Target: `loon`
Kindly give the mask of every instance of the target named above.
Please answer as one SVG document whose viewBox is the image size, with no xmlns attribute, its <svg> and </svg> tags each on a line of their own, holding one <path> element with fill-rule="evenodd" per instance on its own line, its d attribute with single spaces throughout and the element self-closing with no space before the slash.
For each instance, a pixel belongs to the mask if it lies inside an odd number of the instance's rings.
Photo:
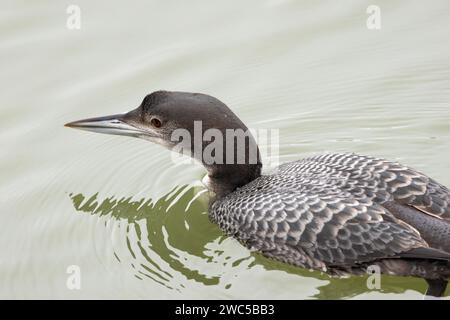
<svg viewBox="0 0 450 320">
<path fill-rule="evenodd" d="M 250 133 L 245 145 L 239 149 L 235 145 L 233 151 L 244 152 L 246 160 L 227 163 L 205 161 L 199 154 L 207 148 L 207 141 L 202 141 L 197 149 L 192 141 L 186 145 L 190 156 L 202 163 L 207 171 L 208 182 L 207 187 L 214 195 L 209 208 L 209 219 L 221 228 L 226 234 L 235 238 L 246 247 L 270 258 L 302 268 L 319 270 L 334 276 L 367 274 L 368 267 L 376 266 L 381 273 L 394 275 L 419 277 L 425 279 L 428 285 L 425 297 L 442 297 L 445 293 L 450 273 L 450 191 L 446 187 L 429 177 L 407 166 L 379 158 L 351 153 L 335 153 L 319 155 L 280 165 L 274 172 L 261 175 L 262 164 L 255 140 Z M 191 136 L 195 134 L 195 122 L 201 121 L 203 131 L 213 129 L 223 134 L 230 129 L 247 131 L 247 127 L 224 103 L 209 95 L 197 93 L 164 91 L 156 91 L 146 96 L 139 107 L 127 113 L 70 122 L 65 126 L 89 131 L 142 138 L 174 150 L 178 141 L 174 141 L 173 134 L 178 129 L 186 130 Z M 249 161 L 251 146 L 257 150 L 256 161 Z"/>
</svg>

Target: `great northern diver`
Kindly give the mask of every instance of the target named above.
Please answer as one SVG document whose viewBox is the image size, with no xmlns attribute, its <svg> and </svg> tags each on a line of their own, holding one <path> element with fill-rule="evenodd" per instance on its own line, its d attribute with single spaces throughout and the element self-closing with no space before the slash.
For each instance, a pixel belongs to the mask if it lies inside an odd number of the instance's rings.
<svg viewBox="0 0 450 320">
<path fill-rule="evenodd" d="M 428 282 L 427 296 L 443 297 L 450 274 L 450 193 L 447 188 L 424 174 L 395 162 L 368 156 L 340 153 L 319 155 L 280 165 L 272 174 L 261 175 L 262 166 L 258 152 L 257 161 L 250 162 L 248 157 L 249 147 L 258 147 L 251 134 L 243 150 L 246 155 L 244 162 L 220 163 L 207 163 L 194 152 L 194 143 L 189 144 L 190 155 L 202 162 L 208 173 L 209 180 L 208 187 L 215 195 L 210 205 L 209 216 L 226 234 L 234 237 L 247 247 L 271 258 L 303 268 L 321 270 L 332 275 L 365 274 L 369 266 L 377 266 L 382 273 L 403 276 L 414 276 L 423 278 Z M 156 91 L 146 96 L 139 107 L 125 114 L 86 119 L 69 123 L 65 126 L 91 131 L 142 138 L 174 150 L 175 142 L 172 137 L 175 130 L 181 128 L 194 135 L 194 122 L 201 121 L 203 131 L 214 128 L 223 133 L 228 129 L 248 129 L 224 103 L 209 95 L 184 92 Z M 207 147 L 207 142 L 202 141 L 200 151 Z"/>
</svg>

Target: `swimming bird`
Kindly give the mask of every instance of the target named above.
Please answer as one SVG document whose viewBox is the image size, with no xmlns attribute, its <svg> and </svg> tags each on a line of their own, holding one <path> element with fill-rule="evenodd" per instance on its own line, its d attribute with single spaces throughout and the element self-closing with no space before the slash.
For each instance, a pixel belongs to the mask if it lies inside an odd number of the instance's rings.
<svg viewBox="0 0 450 320">
<path fill-rule="evenodd" d="M 381 273 L 402 276 L 413 276 L 425 279 L 428 284 L 426 296 L 443 297 L 450 275 L 450 192 L 446 187 L 422 173 L 401 164 L 375 157 L 346 153 L 333 153 L 314 156 L 283 164 L 270 173 L 261 175 L 262 163 L 256 142 L 243 122 L 221 101 L 206 94 L 183 92 L 157 91 L 146 96 L 138 108 L 126 113 L 71 122 L 65 126 L 96 132 L 142 138 L 179 152 L 186 153 L 203 164 L 207 172 L 207 186 L 213 195 L 209 209 L 210 220 L 249 249 L 257 251 L 267 257 L 303 268 L 319 270 L 335 276 L 365 274 L 369 266 L 376 266 Z M 245 144 L 237 144 L 237 135 L 228 139 L 227 133 L 231 130 L 245 132 Z M 222 153 L 228 161 L 205 159 L 204 153 L 215 148 L 214 156 Z M 201 137 L 210 130 L 209 139 L 187 139 L 181 143 L 180 137 L 193 137 L 200 131 Z M 210 147 L 221 135 L 229 140 Z"/>
</svg>

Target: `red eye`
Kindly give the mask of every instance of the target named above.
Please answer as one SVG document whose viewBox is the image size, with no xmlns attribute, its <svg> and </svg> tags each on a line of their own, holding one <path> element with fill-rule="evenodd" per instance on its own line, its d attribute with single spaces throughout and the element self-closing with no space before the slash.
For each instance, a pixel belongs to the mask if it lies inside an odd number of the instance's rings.
<svg viewBox="0 0 450 320">
<path fill-rule="evenodd" d="M 151 125 L 157 128 L 160 128 L 162 124 L 160 120 L 156 118 L 152 118 L 150 122 L 151 122 Z"/>
</svg>

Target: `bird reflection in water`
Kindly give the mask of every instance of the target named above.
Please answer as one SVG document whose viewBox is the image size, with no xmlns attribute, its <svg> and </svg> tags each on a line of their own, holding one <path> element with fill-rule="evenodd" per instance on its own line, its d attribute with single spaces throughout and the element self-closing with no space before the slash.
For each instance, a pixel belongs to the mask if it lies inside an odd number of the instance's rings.
<svg viewBox="0 0 450 320">
<path fill-rule="evenodd" d="M 322 280 L 326 280 L 326 284 L 316 288 L 319 292 L 310 298 L 328 299 L 350 298 L 370 291 L 367 286 L 367 277 L 352 276 L 345 279 L 332 278 L 317 271 L 307 271 L 266 258 L 257 253 L 245 250 L 244 255 L 236 255 L 235 251 L 227 255 L 222 245 L 225 240 L 236 241 L 225 236 L 217 226 L 209 221 L 207 212 L 208 208 L 208 193 L 203 189 L 186 185 L 175 188 L 157 200 L 142 198 L 137 200 L 132 197 L 119 198 L 114 196 L 100 199 L 98 193 L 89 196 L 81 193 L 73 193 L 69 195 L 76 211 L 97 216 L 104 216 L 124 222 L 126 227 L 126 245 L 133 260 L 137 262 L 131 264 L 137 278 L 142 280 L 149 279 L 171 289 L 182 291 L 185 285 L 179 281 L 180 275 L 189 281 L 194 281 L 207 286 L 220 285 L 226 290 L 232 286 L 232 276 L 222 277 L 226 273 L 241 272 L 242 268 L 251 269 L 258 265 L 268 271 L 283 271 L 300 277 L 312 277 Z M 408 287 L 425 293 L 425 285 L 418 279 L 387 276 L 382 277 L 381 293 L 403 293 L 407 281 Z M 217 264 L 216 268 L 206 267 L 213 263 Z M 120 257 L 115 253 L 116 258 L 121 261 Z"/>
</svg>

